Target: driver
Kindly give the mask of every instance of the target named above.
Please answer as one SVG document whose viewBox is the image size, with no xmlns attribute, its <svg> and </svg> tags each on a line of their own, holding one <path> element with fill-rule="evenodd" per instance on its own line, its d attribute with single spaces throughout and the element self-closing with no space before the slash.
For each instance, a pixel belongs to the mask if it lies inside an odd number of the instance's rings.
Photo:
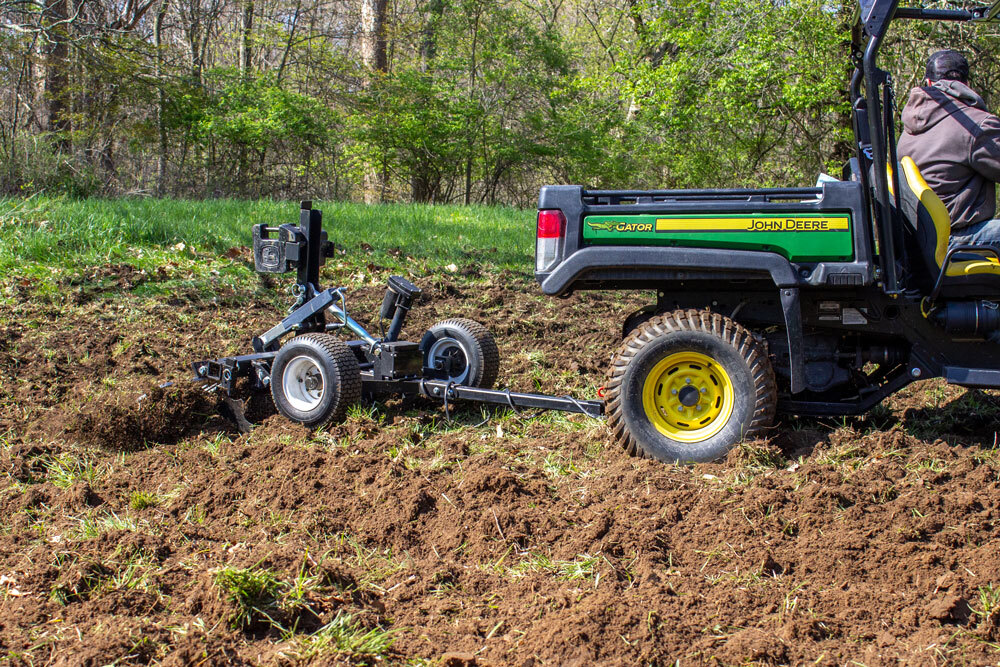
<svg viewBox="0 0 1000 667">
<path fill-rule="evenodd" d="M 1000 178 L 1000 119 L 989 112 L 983 99 L 968 86 L 969 64 L 962 54 L 953 50 L 942 50 L 931 55 L 926 65 L 924 86 L 912 89 L 902 113 L 904 131 L 898 143 L 897 153 L 900 157 L 909 155 L 915 162 L 928 184 L 944 203 L 951 217 L 951 244 L 1000 245 L 1000 220 L 994 219 L 996 212 L 995 182 Z"/>
</svg>

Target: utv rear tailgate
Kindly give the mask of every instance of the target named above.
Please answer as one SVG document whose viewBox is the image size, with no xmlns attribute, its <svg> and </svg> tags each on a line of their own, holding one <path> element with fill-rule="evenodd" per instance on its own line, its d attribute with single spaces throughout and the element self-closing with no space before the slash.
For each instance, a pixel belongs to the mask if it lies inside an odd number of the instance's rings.
<svg viewBox="0 0 1000 667">
<path fill-rule="evenodd" d="M 577 186 L 549 186 L 541 189 L 539 211 L 561 210 L 566 222 L 559 259 L 535 274 L 545 293 L 556 295 L 579 289 L 620 289 L 630 284 L 691 279 L 763 279 L 779 287 L 809 284 L 861 285 L 870 283 L 872 244 L 864 218 L 860 182 L 836 181 L 819 187 L 753 190 L 590 191 Z"/>
</svg>

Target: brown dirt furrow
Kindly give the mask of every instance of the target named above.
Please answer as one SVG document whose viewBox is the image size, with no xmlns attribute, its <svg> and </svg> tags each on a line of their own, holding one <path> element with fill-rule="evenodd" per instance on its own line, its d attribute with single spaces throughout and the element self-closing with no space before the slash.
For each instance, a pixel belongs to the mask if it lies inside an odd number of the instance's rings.
<svg viewBox="0 0 1000 667">
<path fill-rule="evenodd" d="M 767 440 L 748 443 L 723 462 L 684 468 L 628 458 L 613 448 L 603 425 L 579 417 L 520 419 L 494 414 L 486 425 L 478 409 L 458 410 L 459 424 L 445 425 L 440 405 L 399 398 L 353 412 L 346 422 L 314 434 L 272 415 L 243 436 L 218 415 L 215 399 L 185 382 L 191 360 L 236 351 L 277 316 L 264 291 L 223 308 L 194 294 L 177 296 L 175 306 L 126 292 L 157 277 L 121 275 L 123 295 L 88 290 L 66 314 L 28 298 L 17 304 L 20 323 L 4 323 L 0 356 L 0 573 L 0 653 L 12 664 L 461 664 L 519 665 L 616 664 L 997 664 L 1000 638 L 1000 453 L 995 446 L 994 395 L 925 383 L 913 386 L 866 419 L 829 422 L 786 419 Z M 643 302 L 598 294 L 546 301 L 522 278 L 500 275 L 486 285 L 452 277 L 431 278 L 407 331 L 411 338 L 447 316 L 477 318 L 496 332 L 501 351 L 501 384 L 561 393 L 600 385 L 623 318 Z M 394 642 L 378 659 L 358 648 L 317 648 L 316 639 L 348 615 L 355 633 L 391 631 Z M 280 597 L 260 596 L 246 621 L 221 582 L 234 572 L 268 572 Z M 382 288 L 369 285 L 352 292 L 352 307 L 360 313 L 376 309 Z"/>
</svg>

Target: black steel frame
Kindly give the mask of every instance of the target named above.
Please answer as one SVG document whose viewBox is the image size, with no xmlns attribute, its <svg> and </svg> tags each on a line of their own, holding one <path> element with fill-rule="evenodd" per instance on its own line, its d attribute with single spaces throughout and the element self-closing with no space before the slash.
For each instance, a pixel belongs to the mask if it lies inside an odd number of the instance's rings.
<svg viewBox="0 0 1000 667">
<path fill-rule="evenodd" d="M 346 328 L 360 338 L 348 342 L 359 362 L 363 392 L 370 396 L 391 394 L 421 396 L 442 401 L 447 412 L 452 401 L 475 401 L 507 406 L 514 410 L 525 408 L 566 411 L 599 418 L 604 412 L 604 401 L 579 400 L 570 396 L 555 396 L 471 387 L 416 375 L 388 379 L 375 376 L 376 362 L 382 346 L 395 343 L 419 289 L 400 276 L 392 276 L 379 316 L 391 320 L 387 335 L 378 339 L 348 314 L 344 288 L 320 289 L 319 270 L 325 256 L 332 255 L 332 248 L 322 227 L 322 212 L 312 209 L 311 201 L 301 203 L 299 226 L 273 227 L 258 225 L 254 227 L 255 259 L 258 270 L 280 273 L 293 267 L 297 270 L 296 301 L 287 317 L 266 332 L 252 339 L 253 353 L 192 363 L 196 380 L 214 384 L 231 400 L 239 378 L 251 378 L 251 391 L 265 391 L 270 383 L 270 366 L 278 352 L 282 339 L 288 335 Z M 261 267 L 260 257 L 263 246 L 270 246 L 281 261 Z M 244 429 L 247 423 L 239 408 L 230 401 L 229 405 L 239 426 Z M 334 322 L 326 322 L 327 313 L 335 318 Z M 271 238 L 268 234 L 280 232 L 279 238 Z"/>
</svg>

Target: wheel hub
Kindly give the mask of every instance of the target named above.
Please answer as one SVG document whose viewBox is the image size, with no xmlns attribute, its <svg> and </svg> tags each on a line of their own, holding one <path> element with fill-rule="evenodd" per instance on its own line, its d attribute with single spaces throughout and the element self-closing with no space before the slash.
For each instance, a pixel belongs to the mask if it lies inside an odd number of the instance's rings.
<svg viewBox="0 0 1000 667">
<path fill-rule="evenodd" d="M 442 338 L 434 342 L 427 353 L 428 365 L 438 371 L 453 382 L 460 384 L 468 378 L 469 372 L 469 356 L 465 349 L 457 340 L 450 338 Z"/>
<path fill-rule="evenodd" d="M 678 393 L 678 399 L 681 404 L 686 407 L 692 407 L 698 404 L 700 397 L 699 391 L 691 386 L 683 386 Z"/>
<path fill-rule="evenodd" d="M 322 368 L 315 360 L 308 356 L 302 355 L 291 359 L 285 367 L 283 373 L 282 384 L 286 398 L 292 407 L 303 412 L 308 412 L 319 406 L 325 395 L 325 376 Z"/>
<path fill-rule="evenodd" d="M 713 436 L 725 426 L 733 410 L 734 394 L 732 382 L 723 368 L 707 355 L 691 351 L 673 353 L 656 363 L 644 380 L 643 387 L 643 405 L 646 416 L 659 432 L 676 441 L 691 443 L 700 442 Z"/>
</svg>

